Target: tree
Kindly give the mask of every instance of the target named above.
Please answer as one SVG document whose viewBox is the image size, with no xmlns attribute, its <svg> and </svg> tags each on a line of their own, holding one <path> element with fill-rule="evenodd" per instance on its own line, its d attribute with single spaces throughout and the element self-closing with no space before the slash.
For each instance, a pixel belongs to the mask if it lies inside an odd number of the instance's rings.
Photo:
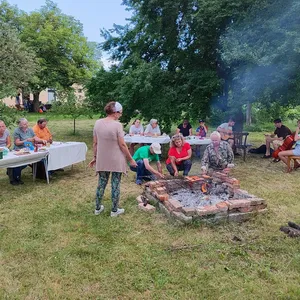
<svg viewBox="0 0 300 300">
<path fill-rule="evenodd" d="M 94 67 L 96 66 L 93 58 L 94 54 L 92 49 L 88 44 L 86 39 L 83 35 L 82 24 L 73 18 L 62 13 L 57 6 L 52 1 L 46 0 L 46 5 L 42 7 L 39 11 L 35 11 L 29 14 L 24 14 L 21 19 L 22 27 L 20 34 L 21 39 L 26 45 L 34 50 L 39 65 L 39 69 L 34 79 L 30 81 L 29 86 L 34 95 L 34 107 L 37 112 L 38 109 L 40 92 L 48 87 L 52 87 L 58 89 L 69 89 L 75 83 L 85 83 L 92 75 Z"/>
<path fill-rule="evenodd" d="M 290 0 L 286 1 L 281 0 L 273 1 L 265 1 L 259 12 L 255 9 L 250 9 L 246 18 L 237 22 L 232 24 L 221 38 L 221 56 L 228 69 L 231 69 L 232 75 L 232 98 L 235 103 L 249 104 L 257 100 L 266 107 L 270 107 L 275 101 L 282 105 L 287 105 L 290 103 L 299 104 L 299 98 L 300 74 L 299 70 L 300 60 L 300 5 L 299 1 Z"/>
<path fill-rule="evenodd" d="M 73 133 L 75 136 L 76 132 L 76 119 L 77 119 L 81 116 L 87 116 L 91 118 L 92 118 L 93 114 L 92 110 L 90 108 L 85 102 L 79 101 L 76 97 L 74 93 L 74 91 L 70 91 L 64 95 L 65 96 L 61 95 L 61 101 L 55 101 L 52 106 L 51 111 L 51 113 L 55 113 L 66 116 L 71 116 L 73 120 Z"/>
</svg>

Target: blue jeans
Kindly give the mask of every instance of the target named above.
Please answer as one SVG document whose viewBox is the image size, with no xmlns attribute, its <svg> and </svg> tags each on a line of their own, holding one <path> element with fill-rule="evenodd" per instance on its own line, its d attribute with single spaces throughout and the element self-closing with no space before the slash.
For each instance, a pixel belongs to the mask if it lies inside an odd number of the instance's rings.
<svg viewBox="0 0 300 300">
<path fill-rule="evenodd" d="M 143 160 L 138 160 L 137 162 L 136 160 L 137 166 L 138 167 L 134 167 L 130 166 L 130 169 L 135 172 L 137 173 L 136 181 L 149 180 L 150 180 L 154 179 L 154 175 L 149 171 L 145 168 L 145 165 Z"/>
<path fill-rule="evenodd" d="M 9 176 L 10 181 L 20 181 L 21 179 L 21 171 L 28 166 L 26 165 L 22 166 L 13 168 L 9 168 L 7 169 L 7 173 Z"/>
<path fill-rule="evenodd" d="M 183 176 L 187 176 L 191 168 L 192 164 L 191 160 L 184 160 L 178 165 L 176 165 L 178 171 L 183 171 Z M 168 172 L 169 170 L 170 175 L 174 176 L 175 171 L 174 170 L 171 164 L 171 163 L 166 165 Z"/>
</svg>

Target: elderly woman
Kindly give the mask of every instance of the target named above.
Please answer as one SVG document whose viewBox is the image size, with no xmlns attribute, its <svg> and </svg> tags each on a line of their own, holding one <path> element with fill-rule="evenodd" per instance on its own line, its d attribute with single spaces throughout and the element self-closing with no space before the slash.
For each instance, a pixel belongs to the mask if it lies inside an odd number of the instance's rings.
<svg viewBox="0 0 300 300">
<path fill-rule="evenodd" d="M 227 141 L 221 141 L 221 136 L 219 132 L 215 131 L 210 135 L 211 143 L 207 147 L 204 153 L 201 163 L 202 167 L 201 168 L 203 174 L 207 173 L 209 169 L 214 171 L 217 170 L 223 170 L 227 168 L 231 168 L 234 167 L 233 161 L 234 159 L 234 155 L 231 147 Z"/>
<path fill-rule="evenodd" d="M 4 121 L 0 120 L 0 147 L 5 147 L 9 148 L 11 146 L 11 142 L 10 133 L 8 129 L 7 129 L 5 124 Z"/>
<path fill-rule="evenodd" d="M 159 122 L 155 119 L 151 119 L 148 125 L 147 125 L 145 130 L 144 133 L 147 136 L 157 136 L 161 135 L 161 133 L 158 123 Z"/>
<path fill-rule="evenodd" d="M 130 135 L 142 135 L 144 134 L 144 130 L 140 120 L 138 119 L 136 119 L 131 126 L 129 132 Z M 130 144 L 130 148 L 129 150 L 131 155 L 135 154 L 134 153 L 134 148 L 137 143 L 132 143 Z"/>
<path fill-rule="evenodd" d="M 19 150 L 25 147 L 26 142 L 30 142 L 33 144 L 36 142 L 46 144 L 46 141 L 36 137 L 32 129 L 28 127 L 28 123 L 27 119 L 23 118 L 21 118 L 18 122 L 19 127 L 15 129 L 14 134 L 14 148 L 15 150 Z M 26 168 L 27 164 L 19 167 L 7 169 L 7 173 L 9 177 L 11 185 L 15 185 L 24 184 L 24 183 L 21 179 L 21 173 L 22 169 Z"/>
<path fill-rule="evenodd" d="M 167 169 L 172 176 L 178 176 L 178 171 L 183 171 L 183 176 L 187 176 L 191 168 L 192 164 L 191 160 L 192 152 L 191 148 L 188 142 L 187 144 L 181 134 L 177 134 L 172 137 L 168 154 L 168 158 L 166 162 L 166 165 Z"/>
<path fill-rule="evenodd" d="M 118 120 L 122 114 L 122 105 L 117 102 L 109 102 L 104 109 L 107 116 L 105 118 L 97 120 L 94 127 L 93 136 L 93 143 L 94 159 L 89 163 L 89 167 L 96 166 L 96 171 L 99 175 L 98 185 L 96 191 L 96 202 L 95 215 L 99 215 L 104 210 L 104 206 L 101 204 L 106 187 L 109 179 L 110 173 L 112 173 L 111 186 L 111 191 L 112 209 L 110 215 L 112 218 L 124 213 L 124 209 L 118 207 L 120 195 L 120 186 L 122 173 L 126 173 L 126 158 L 132 167 L 138 166 L 131 156 L 124 140 L 123 126 Z"/>
<path fill-rule="evenodd" d="M 287 162 L 288 156 L 294 155 L 295 156 L 300 156 L 300 133 L 299 135 L 300 127 L 300 120 L 298 120 L 297 123 L 297 127 L 295 131 L 294 139 L 295 143 L 296 141 L 295 148 L 291 150 L 281 151 L 278 155 L 280 160 L 282 160 L 287 166 Z M 296 169 L 300 167 L 300 164 L 296 161 L 298 160 L 294 160 L 294 169 Z M 289 173 L 292 170 L 288 170 Z"/>
</svg>

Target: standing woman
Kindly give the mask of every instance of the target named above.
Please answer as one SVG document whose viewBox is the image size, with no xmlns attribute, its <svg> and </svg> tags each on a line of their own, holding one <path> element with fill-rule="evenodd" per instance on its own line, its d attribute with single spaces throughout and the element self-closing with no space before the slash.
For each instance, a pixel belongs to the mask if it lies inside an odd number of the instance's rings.
<svg viewBox="0 0 300 300">
<path fill-rule="evenodd" d="M 131 156 L 124 140 L 123 126 L 118 120 L 122 114 L 122 105 L 117 102 L 109 102 L 104 109 L 107 116 L 105 118 L 97 120 L 94 127 L 93 136 L 93 143 L 94 159 L 89 163 L 89 167 L 96 166 L 96 171 L 99 175 L 98 185 L 96 191 L 96 202 L 95 215 L 99 215 L 104 210 L 104 206 L 101 204 L 106 187 L 109 179 L 110 173 L 112 173 L 111 186 L 112 188 L 111 193 L 112 203 L 111 218 L 123 213 L 124 213 L 124 209 L 118 208 L 120 193 L 121 174 L 126 172 L 126 158 L 132 167 L 138 166 Z"/>
</svg>

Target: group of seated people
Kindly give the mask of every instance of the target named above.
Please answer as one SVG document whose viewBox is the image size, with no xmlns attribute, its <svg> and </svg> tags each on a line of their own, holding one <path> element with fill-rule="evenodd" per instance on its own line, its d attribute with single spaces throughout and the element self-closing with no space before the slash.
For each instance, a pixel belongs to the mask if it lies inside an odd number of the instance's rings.
<svg viewBox="0 0 300 300">
<path fill-rule="evenodd" d="M 183 171 L 183 176 L 187 176 L 191 169 L 192 165 L 192 150 L 190 144 L 186 142 L 184 136 L 180 131 L 183 127 L 184 131 L 191 133 L 191 128 L 188 123 L 183 122 L 178 128 L 177 133 L 172 136 L 168 153 L 168 157 L 166 161 L 166 168 L 171 176 L 178 176 L 180 171 Z M 141 185 L 145 181 L 155 180 L 155 178 L 165 178 L 160 161 L 159 154 L 161 154 L 161 145 L 155 142 L 150 145 L 143 145 L 134 152 L 133 159 L 137 162 L 137 167 L 129 167 L 132 171 L 136 172 L 136 184 Z M 221 135 L 218 131 L 214 131 L 210 136 L 211 142 L 207 147 L 203 155 L 201 163 L 201 169 L 203 174 L 216 170 L 222 170 L 234 167 L 233 161 L 234 159 L 234 155 L 230 144 L 226 141 L 221 141 Z M 197 132 L 203 132 L 205 137 L 207 133 L 207 128 L 202 119 Z M 157 170 L 150 165 L 152 161 L 156 162 Z"/>
<path fill-rule="evenodd" d="M 47 120 L 43 118 L 39 119 L 36 124 L 33 128 L 29 128 L 27 119 L 21 118 L 18 122 L 18 127 L 14 131 L 13 136 L 14 146 L 13 150 L 19 150 L 25 148 L 29 146 L 34 146 L 34 144 L 41 144 L 52 143 L 52 136 L 47 126 Z M 0 147 L 7 148 L 9 149 L 12 146 L 10 133 L 5 124 L 4 121 L 0 120 Z M 27 165 L 18 167 L 12 168 L 7 168 L 7 174 L 12 185 L 17 185 L 25 183 L 21 179 L 21 172 Z"/>
</svg>

